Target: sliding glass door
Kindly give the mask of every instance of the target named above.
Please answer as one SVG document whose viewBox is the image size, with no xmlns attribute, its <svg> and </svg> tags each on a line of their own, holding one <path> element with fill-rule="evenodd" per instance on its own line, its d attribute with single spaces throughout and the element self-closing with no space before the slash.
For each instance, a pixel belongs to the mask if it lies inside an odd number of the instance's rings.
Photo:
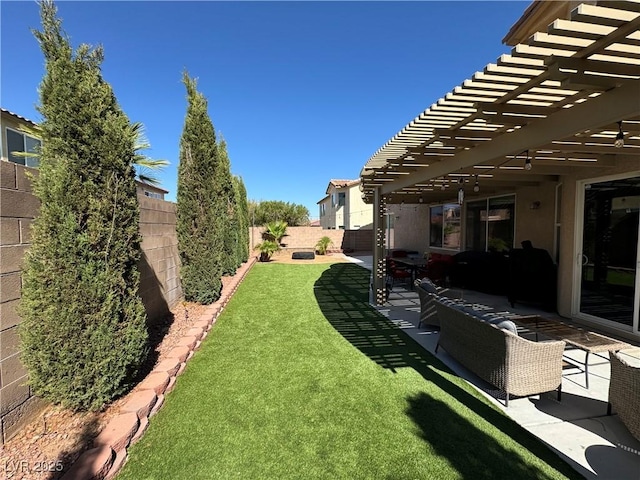
<svg viewBox="0 0 640 480">
<path fill-rule="evenodd" d="M 584 210 L 582 230 L 579 307 L 580 314 L 604 320 L 624 329 L 638 332 L 638 317 L 639 281 L 638 276 L 640 213 L 640 176 L 624 179 L 601 181 L 584 184 Z"/>
</svg>

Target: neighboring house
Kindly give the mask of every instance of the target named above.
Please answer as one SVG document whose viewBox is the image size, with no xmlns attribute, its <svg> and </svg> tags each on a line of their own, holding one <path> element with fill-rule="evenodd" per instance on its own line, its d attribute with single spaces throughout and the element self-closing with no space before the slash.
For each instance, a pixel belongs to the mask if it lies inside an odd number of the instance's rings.
<svg viewBox="0 0 640 480">
<path fill-rule="evenodd" d="M 525 239 L 548 251 L 558 266 L 557 308 L 562 316 L 631 338 L 640 340 L 640 48 L 640 9 L 630 2 L 558 2 L 534 1 L 502 40 L 514 48 L 436 101 L 376 151 L 360 171 L 366 201 L 374 205 L 375 240 L 374 265 L 383 265 L 385 212 L 394 212 L 396 248 L 412 247 L 424 251 L 453 254 L 468 250 L 506 250 L 519 247 Z M 383 269 L 377 268 L 374 284 L 377 303 L 384 301 Z"/>
<path fill-rule="evenodd" d="M 23 157 L 14 155 L 14 152 L 23 152 L 36 153 L 41 145 L 41 141 L 37 138 L 26 133 L 21 130 L 23 128 L 33 128 L 37 126 L 35 122 L 2 108 L 0 111 L 0 123 L 1 127 L 0 138 L 0 151 L 2 160 L 32 167 L 38 167 L 38 157 Z"/>
<path fill-rule="evenodd" d="M 320 224 L 324 229 L 341 229 L 348 230 L 371 229 L 373 221 L 373 211 L 372 206 L 365 203 L 362 198 L 361 183 L 359 179 L 353 180 L 341 180 L 331 179 L 326 190 L 326 195 L 321 201 L 317 202 L 319 206 Z"/>
<path fill-rule="evenodd" d="M 36 123 L 28 119 L 3 108 L 0 108 L 1 121 L 0 152 L 2 161 L 7 161 L 22 165 L 29 167 L 38 167 L 39 163 L 39 158 L 30 156 L 26 157 L 15 155 L 15 152 L 22 152 L 37 153 L 42 143 L 41 140 L 21 130 L 24 129 L 32 129 L 38 125 Z M 161 188 L 144 182 L 136 181 L 137 193 L 149 197 L 163 200 L 168 191 Z"/>
<path fill-rule="evenodd" d="M 157 199 L 164 200 L 164 195 L 170 192 L 157 186 L 152 185 L 147 183 L 136 180 L 137 193 L 144 196 Z"/>
</svg>

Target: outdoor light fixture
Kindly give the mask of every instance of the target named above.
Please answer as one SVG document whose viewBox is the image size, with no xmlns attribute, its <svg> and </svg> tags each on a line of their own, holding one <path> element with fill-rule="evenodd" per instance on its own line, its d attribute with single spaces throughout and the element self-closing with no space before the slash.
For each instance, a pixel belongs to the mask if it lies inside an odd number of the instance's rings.
<svg viewBox="0 0 640 480">
<path fill-rule="evenodd" d="M 618 124 L 619 128 L 619 132 L 617 134 L 615 138 L 614 146 L 617 148 L 622 148 L 624 145 L 624 134 L 622 130 L 622 121 L 619 121 Z"/>
<path fill-rule="evenodd" d="M 444 191 L 446 187 L 445 186 L 445 180 L 443 176 L 443 178 L 441 188 L 442 191 Z"/>
<path fill-rule="evenodd" d="M 473 189 L 473 191 L 477 193 L 478 192 L 480 191 L 480 188 L 478 180 L 478 175 L 475 176 L 475 181 Z"/>
<path fill-rule="evenodd" d="M 532 167 L 531 160 L 529 156 L 529 152 L 527 149 L 526 154 L 526 156 L 524 168 L 528 171 L 532 169 Z"/>
<path fill-rule="evenodd" d="M 419 203 L 421 204 L 425 201 L 424 200 L 421 196 L 419 199 Z"/>
<path fill-rule="evenodd" d="M 459 186 L 458 193 L 458 204 L 461 205 L 463 204 L 464 198 L 463 180 L 461 177 L 458 181 Z"/>
</svg>

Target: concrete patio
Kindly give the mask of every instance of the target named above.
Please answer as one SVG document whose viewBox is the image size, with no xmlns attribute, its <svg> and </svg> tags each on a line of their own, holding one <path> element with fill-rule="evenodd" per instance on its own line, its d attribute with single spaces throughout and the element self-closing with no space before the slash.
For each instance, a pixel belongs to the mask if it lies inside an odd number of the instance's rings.
<svg viewBox="0 0 640 480">
<path fill-rule="evenodd" d="M 607 416 L 607 405 L 610 367 L 608 359 L 592 354 L 589 359 L 589 389 L 585 389 L 585 374 L 577 368 L 570 367 L 564 370 L 562 386 L 562 400 L 558 402 L 555 391 L 526 398 L 516 398 L 511 400 L 507 409 L 504 405 L 504 395 L 461 366 L 442 349 L 436 356 L 461 377 L 465 379 L 501 410 L 556 451 L 562 458 L 587 479 L 640 480 L 640 442 L 633 437 L 615 414 Z M 376 308 L 427 350 L 434 354 L 439 331 L 429 326 L 418 328 L 420 305 L 417 292 L 401 286 L 394 286 L 386 304 Z M 465 290 L 463 295 L 466 302 L 484 304 L 499 312 L 509 312 L 520 315 L 538 314 L 553 319 L 553 314 L 517 304 L 512 309 L 505 296 L 496 296 Z M 622 353 L 630 363 L 640 365 L 640 348 L 637 344 Z M 351 261 L 371 270 L 371 256 L 357 256 L 346 257 Z M 585 352 L 580 350 L 565 351 L 567 356 L 584 363 Z"/>
</svg>

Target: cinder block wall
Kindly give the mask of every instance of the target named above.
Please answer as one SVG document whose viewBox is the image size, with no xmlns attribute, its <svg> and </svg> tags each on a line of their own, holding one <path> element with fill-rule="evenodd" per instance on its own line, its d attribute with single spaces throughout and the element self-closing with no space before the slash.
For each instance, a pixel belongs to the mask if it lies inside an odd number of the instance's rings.
<svg viewBox="0 0 640 480">
<path fill-rule="evenodd" d="M 0 160 L 0 445 L 12 437 L 44 407 L 45 403 L 33 395 L 26 383 L 27 379 L 26 371 L 20 362 L 20 352 L 17 328 L 21 321 L 16 311 L 21 291 L 21 269 L 22 259 L 30 243 L 29 228 L 39 209 L 39 201 L 31 192 L 31 185 L 26 173 L 30 172 L 37 176 L 37 170 Z M 179 260 L 177 245 L 175 204 L 166 201 L 139 196 L 140 208 L 140 226 L 143 254 L 139 266 L 141 274 L 140 292 L 150 321 L 161 318 L 183 297 L 179 278 Z"/>
<path fill-rule="evenodd" d="M 139 264 L 141 279 L 140 292 L 149 320 L 161 318 L 183 297 L 179 274 L 180 266 L 176 228 L 176 204 L 167 201 L 146 197 L 139 194 L 140 212 L 140 229 L 142 237 L 142 248 L 143 254 Z"/>
<path fill-rule="evenodd" d="M 364 252 L 372 251 L 373 241 L 373 230 L 352 230 L 326 229 L 315 227 L 296 226 L 287 228 L 287 235 L 281 240 L 287 249 L 300 249 L 309 250 L 314 248 L 317 243 L 322 237 L 327 236 L 332 239 L 333 243 L 330 247 L 331 250 L 346 250 Z M 253 248 L 262 241 L 262 233 L 265 231 L 264 227 L 252 227 L 251 232 L 251 248 Z"/>
<path fill-rule="evenodd" d="M 0 422 L 1 426 L 0 439 L 1 443 L 15 434 L 27 421 L 44 407 L 44 402 L 32 396 L 30 389 L 26 384 L 27 376 L 26 371 L 20 361 L 19 337 L 17 328 L 21 321 L 16 311 L 21 293 L 21 268 L 22 260 L 30 242 L 30 226 L 39 208 L 39 201 L 31 192 L 31 183 L 27 176 L 27 172 L 38 174 L 35 170 L 4 161 L 0 161 Z"/>
</svg>

